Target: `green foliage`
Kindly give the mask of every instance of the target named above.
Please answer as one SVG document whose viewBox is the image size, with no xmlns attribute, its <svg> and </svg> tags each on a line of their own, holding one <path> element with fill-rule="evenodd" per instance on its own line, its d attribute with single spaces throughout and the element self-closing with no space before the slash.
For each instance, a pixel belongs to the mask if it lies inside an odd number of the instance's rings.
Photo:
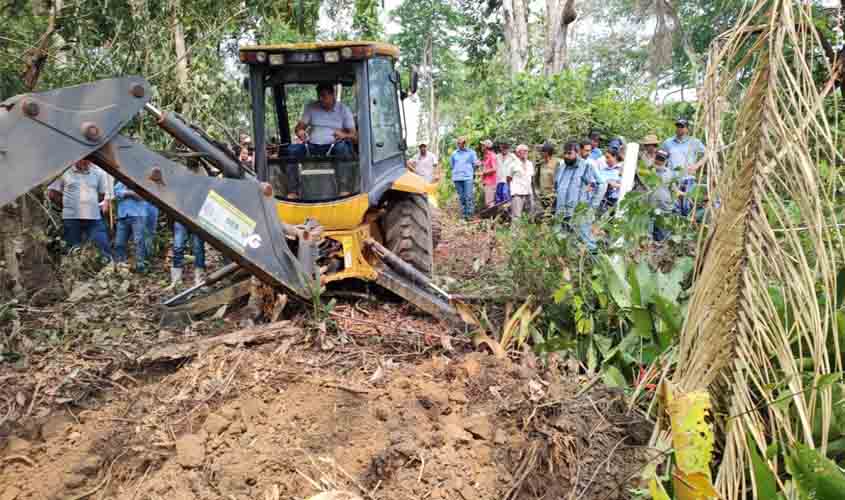
<svg viewBox="0 0 845 500">
<path fill-rule="evenodd" d="M 424 71 L 420 95 L 427 96 L 426 90 L 433 80 L 438 95 L 441 99 L 449 97 L 452 93 L 448 90 L 453 87 L 457 69 L 462 63 L 453 47 L 462 46 L 463 41 L 462 32 L 467 20 L 451 1 L 445 0 L 404 0 L 391 14 L 393 20 L 402 25 L 402 30 L 391 36 L 390 41 L 400 48 L 400 66 L 406 74 L 413 66 L 422 66 L 425 62 L 425 53 L 430 43 L 431 58 L 431 68 L 420 68 Z"/>
<path fill-rule="evenodd" d="M 624 97 L 614 90 L 607 90 L 596 96 L 590 96 L 588 90 L 588 73 L 582 70 L 572 70 L 548 77 L 535 75 L 521 74 L 512 79 L 490 79 L 482 83 L 475 101 L 464 103 L 465 116 L 457 125 L 454 135 L 466 135 L 472 145 L 486 138 L 508 138 L 514 141 L 535 144 L 549 140 L 557 144 L 570 140 L 584 138 L 592 129 L 600 130 L 606 137 L 623 136 L 631 140 L 638 140 L 647 133 L 656 133 L 668 137 L 672 129 L 672 121 L 661 114 L 655 105 L 650 102 L 645 94 L 637 97 Z"/>
<path fill-rule="evenodd" d="M 355 10 L 353 18 L 353 29 L 356 33 L 358 38 L 368 40 L 377 40 L 382 37 L 383 29 L 378 17 L 378 2 L 375 0 L 355 0 Z"/>
<path fill-rule="evenodd" d="M 668 242 L 661 266 L 669 270 L 663 273 L 648 261 L 651 256 L 642 253 L 644 246 L 632 245 L 593 257 L 583 251 L 581 244 L 571 236 L 560 233 L 553 224 L 521 224 L 514 230 L 503 230 L 499 235 L 508 257 L 505 278 L 513 287 L 513 296 L 534 296 L 539 298 L 544 311 L 534 326 L 542 333 L 535 341 L 535 349 L 542 353 L 556 352 L 577 359 L 591 371 L 601 370 L 606 383 L 625 387 L 639 374 L 641 366 L 651 364 L 672 345 L 681 331 L 693 261 L 686 246 Z M 620 228 L 634 223 L 626 215 L 605 224 L 617 234 L 636 234 L 636 230 Z M 678 225 L 679 237 L 685 240 L 693 228 Z"/>
<path fill-rule="evenodd" d="M 787 467 L 801 500 L 828 500 L 841 499 L 845 493 L 845 475 L 835 463 L 823 456 L 817 450 L 807 446 L 802 443 L 798 443 L 785 458 Z"/>
</svg>

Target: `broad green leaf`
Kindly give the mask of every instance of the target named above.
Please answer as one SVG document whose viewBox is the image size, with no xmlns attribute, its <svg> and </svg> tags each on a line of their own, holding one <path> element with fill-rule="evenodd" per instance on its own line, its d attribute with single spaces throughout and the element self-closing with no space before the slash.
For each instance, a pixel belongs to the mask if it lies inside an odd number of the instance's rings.
<svg viewBox="0 0 845 500">
<path fill-rule="evenodd" d="M 655 311 L 657 315 L 661 320 L 665 327 L 658 339 L 661 347 L 665 349 L 669 347 L 674 339 L 679 335 L 683 324 L 684 317 L 680 307 L 675 303 L 668 300 L 662 296 L 656 294 L 655 299 Z"/>
<path fill-rule="evenodd" d="M 842 376 L 842 372 L 835 372 L 827 374 L 821 376 L 815 386 L 816 389 L 822 389 L 830 386 L 841 380 Z"/>
<path fill-rule="evenodd" d="M 638 346 L 641 340 L 637 334 L 632 331 L 627 334 L 615 347 L 606 354 L 605 359 L 608 360 L 612 359 L 618 352 L 621 352 L 626 363 L 630 363 L 636 361 L 635 357 L 632 353 Z"/>
<path fill-rule="evenodd" d="M 799 493 L 802 499 L 813 500 L 839 500 L 845 497 L 845 476 L 835 463 L 823 456 L 816 450 L 802 443 L 798 443 L 792 451 L 786 458 L 786 464 Z"/>
<path fill-rule="evenodd" d="M 767 447 L 766 452 L 766 460 L 774 460 L 778 456 L 780 447 L 777 441 L 775 441 Z"/>
<path fill-rule="evenodd" d="M 564 283 L 561 287 L 556 290 L 553 295 L 553 299 L 556 304 L 559 304 L 565 300 L 568 295 L 572 290 L 573 286 L 569 283 Z"/>
<path fill-rule="evenodd" d="M 668 274 L 657 273 L 657 294 L 672 302 L 676 302 L 683 289 L 682 284 L 688 273 L 693 269 L 694 261 L 689 257 L 684 257 L 676 262 L 671 272 Z"/>
<path fill-rule="evenodd" d="M 624 259 L 617 255 L 610 257 L 604 254 L 600 262 L 606 278 L 610 295 L 619 307 L 623 309 L 628 309 L 631 305 L 631 292 L 630 287 L 626 279 L 626 268 Z"/>
<path fill-rule="evenodd" d="M 777 492 L 777 486 L 775 477 L 768 464 L 760 455 L 755 441 L 749 435 L 748 440 L 748 447 L 751 454 L 752 469 L 757 493 L 757 498 L 764 499 L 776 498 Z"/>
<path fill-rule="evenodd" d="M 602 379 L 606 386 L 624 388 L 628 386 L 626 378 L 618 368 L 612 365 L 610 365 L 603 368 Z"/>
<path fill-rule="evenodd" d="M 589 372 L 594 374 L 598 364 L 597 355 L 595 347 L 593 342 L 589 342 L 587 353 L 587 367 Z"/>
<path fill-rule="evenodd" d="M 594 342 L 598 350 L 604 358 L 608 358 L 608 352 L 612 349 L 613 345 L 613 340 L 609 337 L 597 334 L 592 336 Z"/>
<path fill-rule="evenodd" d="M 651 312 L 647 309 L 633 307 L 628 314 L 633 324 L 632 331 L 635 332 L 640 337 L 644 339 L 651 339 L 653 334 L 653 322 Z"/>
<path fill-rule="evenodd" d="M 652 271 L 645 261 L 641 261 L 634 267 L 633 265 L 629 270 L 629 280 L 632 286 L 632 301 L 635 306 L 645 307 L 652 302 L 652 298 L 657 288 L 656 273 Z"/>
</svg>

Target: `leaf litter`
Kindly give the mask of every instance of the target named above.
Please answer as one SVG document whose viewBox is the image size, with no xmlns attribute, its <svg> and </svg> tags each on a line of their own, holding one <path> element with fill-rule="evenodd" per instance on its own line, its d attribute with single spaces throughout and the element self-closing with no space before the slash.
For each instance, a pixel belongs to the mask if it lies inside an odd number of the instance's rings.
<svg viewBox="0 0 845 500">
<path fill-rule="evenodd" d="M 236 319 L 211 319 L 192 323 L 183 331 L 160 331 L 157 322 L 162 270 L 157 275 L 123 277 L 94 274 L 86 279 L 98 301 L 17 307 L 22 327 L 11 343 L 22 354 L 18 362 L 0 364 L 0 497 L 12 499 L 106 498 L 127 499 L 296 499 L 343 490 L 363 499 L 422 498 L 443 499 L 626 498 L 652 453 L 645 446 L 652 426 L 635 411 L 629 411 L 623 392 L 597 385 L 553 360 L 543 369 L 531 355 L 500 358 L 474 351 L 471 340 L 404 304 L 387 300 L 341 301 L 317 330 L 305 318 L 285 308 L 289 320 L 248 330 L 275 333 L 252 347 L 236 344 L 211 346 L 185 358 L 139 366 L 135 362 L 143 353 L 192 339 L 208 339 L 224 333 L 240 336 Z M 450 249 L 450 239 L 478 236 L 478 227 L 450 228 L 443 244 Z M 458 252 L 450 265 L 471 269 L 475 256 Z M 65 330 L 54 337 L 42 332 L 58 324 Z"/>
</svg>

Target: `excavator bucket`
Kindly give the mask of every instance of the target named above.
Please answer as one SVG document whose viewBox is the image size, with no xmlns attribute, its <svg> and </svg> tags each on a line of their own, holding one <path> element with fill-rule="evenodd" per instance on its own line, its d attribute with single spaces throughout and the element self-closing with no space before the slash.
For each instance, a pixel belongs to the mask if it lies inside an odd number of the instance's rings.
<svg viewBox="0 0 845 500">
<path fill-rule="evenodd" d="M 296 229 L 278 220 L 273 193 L 253 178 L 235 179 L 217 178 L 194 174 L 186 168 L 118 134 L 146 104 L 151 93 L 148 83 L 140 78 L 130 77 L 102 81 L 40 93 L 13 97 L 0 105 L 0 207 L 55 177 L 75 161 L 87 158 L 199 235 L 207 242 L 266 283 L 289 291 L 305 299 L 312 295 L 314 276 L 305 271 L 313 265 L 300 263 L 289 249 L 287 238 L 297 234 Z"/>
</svg>

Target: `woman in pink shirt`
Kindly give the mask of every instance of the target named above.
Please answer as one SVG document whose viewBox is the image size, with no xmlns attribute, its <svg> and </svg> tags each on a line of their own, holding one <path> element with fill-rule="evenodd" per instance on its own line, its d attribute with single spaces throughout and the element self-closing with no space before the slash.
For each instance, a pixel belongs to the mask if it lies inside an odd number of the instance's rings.
<svg viewBox="0 0 845 500">
<path fill-rule="evenodd" d="M 496 155 L 493 150 L 493 144 L 491 140 L 486 140 L 482 142 L 483 153 L 482 166 L 482 183 L 485 195 L 485 203 L 486 207 L 492 207 L 495 203 L 495 199 L 497 180 L 496 172 L 497 166 L 497 160 Z"/>
</svg>

